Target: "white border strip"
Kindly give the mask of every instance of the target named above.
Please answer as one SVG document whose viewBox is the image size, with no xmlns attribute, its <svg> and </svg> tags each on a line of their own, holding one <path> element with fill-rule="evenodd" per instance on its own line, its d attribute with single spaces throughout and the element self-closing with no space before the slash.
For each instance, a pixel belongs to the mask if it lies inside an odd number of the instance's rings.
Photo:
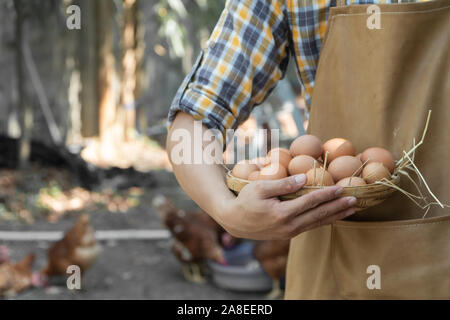
<svg viewBox="0 0 450 320">
<path fill-rule="evenodd" d="M 164 240 L 170 238 L 170 233 L 166 230 L 102 230 L 94 232 L 96 239 L 100 241 L 105 240 Z M 60 240 L 63 236 L 63 232 L 59 231 L 42 231 L 38 232 L 30 231 L 0 231 L 0 240 L 7 241 L 55 241 Z"/>
</svg>

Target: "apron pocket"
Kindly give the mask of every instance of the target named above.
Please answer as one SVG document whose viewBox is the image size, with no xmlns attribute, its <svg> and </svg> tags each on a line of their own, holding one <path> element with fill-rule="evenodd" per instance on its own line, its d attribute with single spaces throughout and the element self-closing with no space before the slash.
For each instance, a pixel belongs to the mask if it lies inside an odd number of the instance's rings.
<svg viewBox="0 0 450 320">
<path fill-rule="evenodd" d="M 333 224 L 331 240 L 331 257 L 334 276 L 339 293 L 343 298 L 354 299 L 446 299 L 450 298 L 450 215 L 436 218 L 385 222 L 356 222 L 340 221 Z"/>
</svg>

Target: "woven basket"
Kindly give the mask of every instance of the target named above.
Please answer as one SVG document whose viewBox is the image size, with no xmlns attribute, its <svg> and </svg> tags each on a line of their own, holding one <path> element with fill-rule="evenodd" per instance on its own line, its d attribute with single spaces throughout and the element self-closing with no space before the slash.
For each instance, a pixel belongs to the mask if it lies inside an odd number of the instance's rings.
<svg viewBox="0 0 450 320">
<path fill-rule="evenodd" d="M 370 185 L 351 187 L 344 187 L 344 190 L 340 197 L 353 196 L 357 199 L 356 210 L 359 211 L 372 207 L 381 203 L 391 196 L 397 189 L 381 184 L 368 184 Z M 228 188 L 238 194 L 250 181 L 237 178 L 231 175 L 229 171 L 226 176 L 226 181 Z M 290 200 L 322 188 L 317 186 L 305 186 L 297 192 L 278 197 L 282 200 Z M 400 184 L 400 177 L 397 175 L 392 177 L 391 182 L 397 186 Z"/>
</svg>

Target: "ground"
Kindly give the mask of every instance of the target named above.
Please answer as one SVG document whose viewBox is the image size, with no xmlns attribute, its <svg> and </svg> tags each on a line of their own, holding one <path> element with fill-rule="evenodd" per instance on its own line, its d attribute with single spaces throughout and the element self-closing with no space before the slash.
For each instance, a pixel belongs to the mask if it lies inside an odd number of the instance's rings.
<svg viewBox="0 0 450 320">
<path fill-rule="evenodd" d="M 170 251 L 170 244 L 168 240 L 157 240 L 141 241 L 129 240 L 127 241 L 110 241 L 102 242 L 102 252 L 97 262 L 85 275 L 81 290 L 70 291 L 64 285 L 64 279 L 61 285 L 54 285 L 45 289 L 35 288 L 19 294 L 15 299 L 264 299 L 266 293 L 240 293 L 220 289 L 210 282 L 203 284 L 193 284 L 186 281 L 183 277 L 180 265 Z M 154 174 L 157 178 L 156 186 L 151 188 L 145 188 L 138 205 L 125 212 L 111 212 L 105 207 L 97 208 L 88 210 L 95 230 L 144 229 L 161 229 L 159 218 L 151 203 L 154 196 L 159 193 L 167 195 L 174 199 L 177 204 L 186 208 L 191 208 L 195 206 L 187 197 L 178 186 L 172 174 L 166 171 L 159 171 Z M 8 221 L 0 220 L 0 230 L 46 231 L 67 230 L 81 212 L 73 212 L 61 215 L 55 222 L 49 222 L 46 216 L 34 215 L 34 222 L 29 224 L 19 221 L 12 220 Z M 0 240 L 0 244 L 6 244 L 11 250 L 12 259 L 16 260 L 24 256 L 29 252 L 34 252 L 37 257 L 35 265 L 36 270 L 44 266 L 46 259 L 46 249 L 52 244 L 48 242 L 5 242 Z"/>
</svg>

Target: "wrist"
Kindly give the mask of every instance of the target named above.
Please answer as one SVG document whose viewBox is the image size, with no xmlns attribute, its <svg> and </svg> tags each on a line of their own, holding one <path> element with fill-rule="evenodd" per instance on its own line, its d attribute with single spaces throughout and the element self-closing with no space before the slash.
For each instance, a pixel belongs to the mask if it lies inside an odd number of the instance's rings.
<svg viewBox="0 0 450 320">
<path fill-rule="evenodd" d="M 236 201 L 237 197 L 231 192 L 228 190 L 227 194 L 222 197 L 218 197 L 212 213 L 213 216 L 216 221 L 223 226 L 228 224 L 227 221 L 227 217 L 229 217 L 230 213 L 234 211 L 234 209 L 232 209 L 236 207 Z"/>
</svg>

